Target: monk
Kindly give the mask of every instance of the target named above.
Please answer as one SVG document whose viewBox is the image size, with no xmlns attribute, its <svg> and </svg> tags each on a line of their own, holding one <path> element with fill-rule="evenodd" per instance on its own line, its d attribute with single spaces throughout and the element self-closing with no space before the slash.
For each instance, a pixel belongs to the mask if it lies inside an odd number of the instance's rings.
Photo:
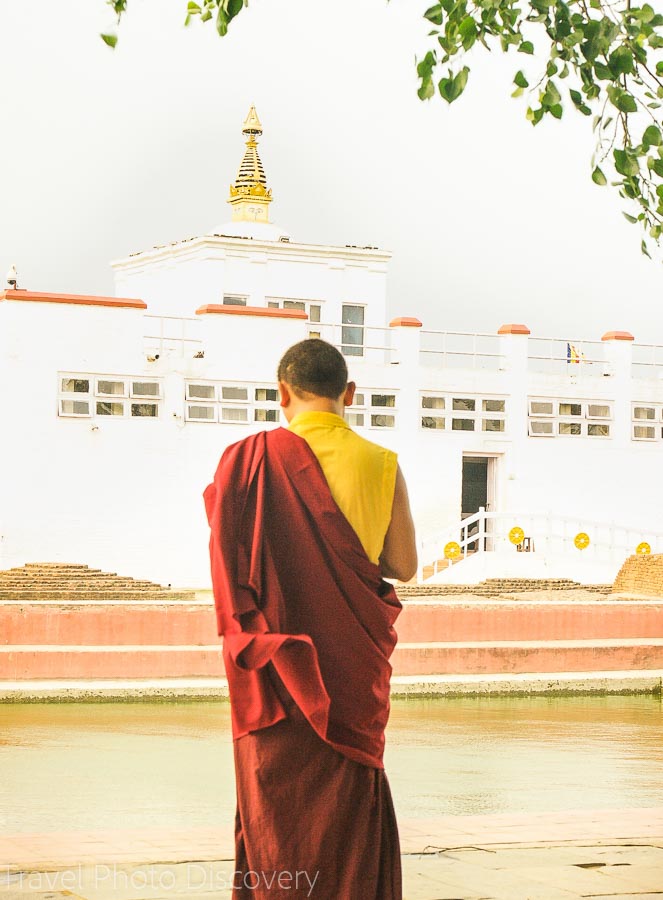
<svg viewBox="0 0 663 900">
<path fill-rule="evenodd" d="M 383 765 L 384 733 L 389 713 L 390 656 L 397 640 L 393 625 L 401 608 L 393 587 L 384 578 L 410 580 L 417 568 L 415 537 L 406 486 L 394 453 L 355 434 L 342 417 L 355 392 L 342 354 L 321 339 L 309 339 L 292 346 L 277 367 L 280 403 L 290 427 L 256 433 L 227 448 L 204 498 L 211 529 L 210 550 L 216 613 L 230 692 L 237 791 L 233 900 L 277 900 L 312 897 L 316 900 L 402 900 L 399 839 L 391 795 Z"/>
</svg>

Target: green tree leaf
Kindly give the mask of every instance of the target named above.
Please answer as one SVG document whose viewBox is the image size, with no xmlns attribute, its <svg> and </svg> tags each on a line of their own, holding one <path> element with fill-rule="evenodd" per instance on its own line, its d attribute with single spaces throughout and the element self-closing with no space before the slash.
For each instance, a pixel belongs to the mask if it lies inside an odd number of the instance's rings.
<svg viewBox="0 0 663 900">
<path fill-rule="evenodd" d="M 604 186 L 607 185 L 607 180 L 603 172 L 599 167 L 595 167 L 592 173 L 592 179 L 596 185 Z"/>
</svg>

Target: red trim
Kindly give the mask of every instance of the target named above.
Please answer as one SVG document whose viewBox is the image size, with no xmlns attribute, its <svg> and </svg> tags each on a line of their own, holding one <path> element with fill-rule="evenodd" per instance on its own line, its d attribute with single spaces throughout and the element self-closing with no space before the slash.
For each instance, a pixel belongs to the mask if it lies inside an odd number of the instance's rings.
<svg viewBox="0 0 663 900">
<path fill-rule="evenodd" d="M 390 327 L 422 327 L 422 323 L 419 319 L 412 317 L 399 317 L 391 320 L 389 324 Z"/>
<path fill-rule="evenodd" d="M 80 295 L 38 292 L 34 292 L 21 289 L 17 290 L 6 290 L 0 294 L 0 301 L 9 300 L 60 303 L 75 305 L 81 305 L 102 306 L 114 308 L 127 308 L 146 309 L 147 305 L 144 301 L 137 299 L 122 298 L 88 295 Z"/>
<path fill-rule="evenodd" d="M 498 329 L 498 334 L 510 334 L 527 335 L 531 334 L 530 330 L 525 324 L 504 324 Z"/>
<path fill-rule="evenodd" d="M 601 339 L 603 341 L 634 341 L 634 336 L 628 332 L 624 331 L 611 331 L 604 334 Z"/>
<path fill-rule="evenodd" d="M 265 307 L 245 306 L 236 306 L 216 304 L 210 304 L 199 307 L 196 311 L 196 314 L 219 314 L 252 316 L 307 320 L 308 316 L 306 312 L 298 310 L 284 310 Z"/>
</svg>

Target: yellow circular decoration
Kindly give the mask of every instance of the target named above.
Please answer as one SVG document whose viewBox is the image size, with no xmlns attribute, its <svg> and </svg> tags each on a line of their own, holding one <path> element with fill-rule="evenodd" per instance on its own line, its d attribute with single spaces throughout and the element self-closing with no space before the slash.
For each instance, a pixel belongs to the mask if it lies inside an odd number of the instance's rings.
<svg viewBox="0 0 663 900">
<path fill-rule="evenodd" d="M 651 547 L 649 543 L 642 541 L 636 548 L 636 554 L 641 555 L 647 555 L 651 553 Z"/>
<path fill-rule="evenodd" d="M 590 543 L 590 539 L 588 535 L 584 532 L 580 532 L 575 536 L 574 541 L 576 548 L 582 550 L 588 547 Z"/>
<path fill-rule="evenodd" d="M 457 559 L 461 554 L 461 548 L 459 544 L 455 541 L 451 541 L 446 544 L 444 548 L 444 555 L 446 559 Z"/>
<path fill-rule="evenodd" d="M 509 538 L 510 542 L 517 545 L 523 542 L 524 536 L 524 532 L 522 528 L 517 525 L 510 530 L 509 534 Z"/>
</svg>

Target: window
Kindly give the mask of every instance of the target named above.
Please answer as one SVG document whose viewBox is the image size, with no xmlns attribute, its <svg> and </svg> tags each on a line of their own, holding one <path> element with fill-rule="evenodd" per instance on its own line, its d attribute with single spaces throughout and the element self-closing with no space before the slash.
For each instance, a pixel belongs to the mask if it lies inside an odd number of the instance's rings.
<svg viewBox="0 0 663 900">
<path fill-rule="evenodd" d="M 375 407 L 395 407 L 395 395 L 377 394 L 371 394 L 371 405 Z"/>
<path fill-rule="evenodd" d="M 427 409 L 445 409 L 445 397 L 437 397 L 423 396 L 422 399 L 422 408 Z"/>
<path fill-rule="evenodd" d="M 533 436 L 554 436 L 553 428 L 553 421 L 538 421 L 534 420 L 529 422 L 529 434 Z"/>
<path fill-rule="evenodd" d="M 532 400 L 530 403 L 530 416 L 551 416 L 554 414 L 554 410 L 552 401 L 538 401 Z"/>
<path fill-rule="evenodd" d="M 85 393 L 89 393 L 89 387 L 90 383 L 89 379 L 63 378 L 61 382 L 61 388 L 62 392 Z"/>
<path fill-rule="evenodd" d="M 649 403 L 646 405 L 641 402 L 633 405 L 632 410 L 632 436 L 634 440 L 651 441 L 663 440 L 663 425 L 654 423 L 663 423 L 663 403 Z"/>
<path fill-rule="evenodd" d="M 449 395 L 426 393 L 421 396 L 421 429 L 440 431 L 465 431 L 489 433 L 504 433 L 506 429 L 506 400 L 502 398 L 469 396 L 463 397 Z M 433 411 L 435 415 L 430 415 L 428 411 Z"/>
<path fill-rule="evenodd" d="M 387 428 L 391 428 L 395 426 L 395 417 L 391 415 L 373 414 L 371 416 L 371 423 L 372 427 Z"/>
<path fill-rule="evenodd" d="M 221 420 L 228 422 L 248 422 L 248 411 L 245 407 L 238 406 L 234 407 L 221 407 Z"/>
<path fill-rule="evenodd" d="M 207 405 L 187 404 L 187 419 L 195 421 L 216 421 L 216 407 L 211 405 Z"/>
<path fill-rule="evenodd" d="M 267 303 L 267 307 L 269 308 L 276 309 L 280 308 L 280 303 L 277 301 L 268 301 Z"/>
<path fill-rule="evenodd" d="M 321 323 L 321 306 L 317 304 L 311 304 L 309 308 L 309 321 L 313 323 Z"/>
<path fill-rule="evenodd" d="M 428 416 L 422 416 L 421 420 L 421 424 L 423 428 L 443 430 L 445 429 L 445 419 L 440 417 Z"/>
<path fill-rule="evenodd" d="M 270 409 L 256 408 L 254 411 L 254 420 L 261 422 L 279 422 L 279 409 Z"/>
<path fill-rule="evenodd" d="M 195 384 L 189 383 L 186 387 L 186 395 L 187 399 L 215 400 L 215 386 L 211 384 Z"/>
<path fill-rule="evenodd" d="M 96 404 L 96 415 L 115 416 L 124 416 L 124 403 L 120 402 L 116 402 L 98 401 Z"/>
<path fill-rule="evenodd" d="M 65 416 L 70 416 L 74 417 L 79 416 L 90 416 L 90 406 L 89 401 L 78 401 L 62 399 L 60 402 L 60 415 Z"/>
<path fill-rule="evenodd" d="M 505 412 L 505 400 L 487 399 L 482 400 L 482 408 L 484 412 Z"/>
<path fill-rule="evenodd" d="M 141 380 L 126 376 L 111 375 L 67 374 L 58 376 L 59 391 L 58 402 L 58 416 L 65 417 L 93 416 L 106 419 L 139 418 L 158 418 L 160 406 L 161 384 L 160 380 Z M 143 398 L 151 402 L 138 402 Z"/>
<path fill-rule="evenodd" d="M 223 305 L 236 306 L 246 306 L 247 304 L 248 296 L 244 295 L 230 294 L 223 294 Z"/>
<path fill-rule="evenodd" d="M 158 417 L 158 404 L 154 403 L 131 403 L 131 417 Z"/>
<path fill-rule="evenodd" d="M 186 422 L 218 423 L 228 425 L 244 425 L 251 428 L 255 423 L 280 423 L 280 410 L 278 389 L 270 386 L 251 384 L 239 384 L 212 382 L 204 383 L 193 381 L 185 383 L 186 414 Z"/>
<path fill-rule="evenodd" d="M 223 400 L 227 400 L 248 401 L 248 389 L 245 387 L 227 386 L 223 385 L 221 389 L 221 395 Z"/>
<path fill-rule="evenodd" d="M 343 354 L 349 356 L 363 356 L 364 350 L 364 306 L 344 304 L 342 307 L 342 333 L 341 338 L 342 344 L 341 349 Z"/>
<path fill-rule="evenodd" d="M 278 389 L 264 388 L 257 388 L 255 391 L 255 401 L 265 401 L 276 402 L 279 398 Z"/>
<path fill-rule="evenodd" d="M 306 304 L 302 301 L 284 300 L 283 305 L 283 309 L 288 309 L 302 311 L 306 312 Z"/>
<path fill-rule="evenodd" d="M 542 436 L 561 436 L 603 438 L 610 438 L 611 428 L 608 423 L 612 417 L 612 405 L 604 401 L 594 401 L 562 399 L 529 399 L 529 411 L 528 434 L 535 437 Z M 547 423 L 543 417 L 549 417 Z"/>
<path fill-rule="evenodd" d="M 155 381 L 132 381 L 131 385 L 131 397 L 160 397 L 160 383 Z"/>
<path fill-rule="evenodd" d="M 346 420 L 351 427 L 363 427 L 365 418 L 364 413 L 346 412 L 345 416 Z"/>
<path fill-rule="evenodd" d="M 96 391 L 97 395 L 107 395 L 126 396 L 125 381 L 116 381 L 97 379 L 97 387 Z"/>
<path fill-rule="evenodd" d="M 363 406 L 365 401 L 364 394 L 359 392 L 355 392 L 353 400 L 353 406 Z"/>
</svg>

